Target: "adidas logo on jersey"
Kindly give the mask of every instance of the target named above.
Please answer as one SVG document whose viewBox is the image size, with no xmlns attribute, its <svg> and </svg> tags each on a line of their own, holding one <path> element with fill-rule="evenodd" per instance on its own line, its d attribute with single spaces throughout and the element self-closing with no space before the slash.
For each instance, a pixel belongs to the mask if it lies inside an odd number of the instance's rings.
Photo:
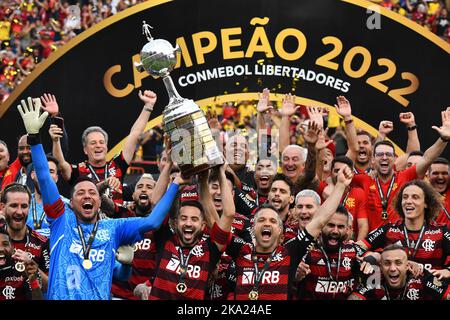
<svg viewBox="0 0 450 320">
<path fill-rule="evenodd" d="M 323 259 L 320 259 L 317 264 L 320 265 L 325 265 L 325 263 Z"/>
</svg>

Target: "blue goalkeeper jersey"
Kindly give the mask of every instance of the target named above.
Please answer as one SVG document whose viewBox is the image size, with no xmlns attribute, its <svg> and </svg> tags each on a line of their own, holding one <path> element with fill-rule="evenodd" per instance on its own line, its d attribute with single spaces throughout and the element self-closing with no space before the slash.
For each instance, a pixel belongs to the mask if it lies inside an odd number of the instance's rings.
<svg viewBox="0 0 450 320">
<path fill-rule="evenodd" d="M 110 295 L 115 259 L 115 252 L 120 245 L 132 244 L 143 239 L 143 235 L 147 232 L 159 228 L 170 209 L 178 191 L 178 184 L 172 183 L 162 198 L 149 215 L 143 218 L 111 219 L 99 220 L 98 229 L 89 253 L 89 259 L 92 263 L 92 268 L 86 270 L 82 264 L 84 259 L 82 242 L 77 227 L 79 222 L 86 244 L 95 225 L 77 221 L 75 213 L 62 201 L 55 183 L 50 176 L 47 160 L 41 144 L 33 144 L 31 148 L 33 161 L 42 194 L 43 203 L 50 229 L 50 265 L 48 285 L 48 300 L 105 300 L 110 299 Z"/>
<path fill-rule="evenodd" d="M 118 247 L 123 244 L 131 244 L 143 239 L 138 230 L 139 224 L 135 221 L 142 218 L 114 219 L 105 219 L 99 221 L 98 229 L 89 254 L 89 258 L 92 263 L 92 268 L 88 270 L 81 265 L 84 259 L 82 245 L 78 231 L 75 213 L 70 209 L 66 208 L 65 212 L 56 219 L 48 219 L 50 223 L 50 253 L 51 257 L 50 265 L 48 299 L 53 300 L 103 300 L 110 299 L 111 284 L 115 262 L 115 254 Z M 95 224 L 84 224 L 80 222 L 86 244 Z"/>
</svg>

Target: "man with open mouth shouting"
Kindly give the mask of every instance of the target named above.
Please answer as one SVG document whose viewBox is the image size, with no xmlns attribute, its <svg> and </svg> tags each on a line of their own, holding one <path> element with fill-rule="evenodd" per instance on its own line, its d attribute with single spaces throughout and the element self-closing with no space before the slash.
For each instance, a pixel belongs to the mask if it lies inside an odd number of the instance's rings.
<svg viewBox="0 0 450 320">
<path fill-rule="evenodd" d="M 259 208 L 254 217 L 253 229 L 256 243 L 252 244 L 245 243 L 238 238 L 234 237 L 228 246 L 226 252 L 236 260 L 237 280 L 235 295 L 236 300 L 283 300 L 290 299 L 292 295 L 290 291 L 298 264 L 308 249 L 319 235 L 322 229 L 335 212 L 346 186 L 350 184 L 353 174 L 349 168 L 343 168 L 338 175 L 338 180 L 336 186 L 330 196 L 318 210 L 304 230 L 299 231 L 297 236 L 282 246 L 283 232 L 283 224 L 277 210 L 271 206 L 263 206 Z"/>
<path fill-rule="evenodd" d="M 231 189 L 232 185 L 225 175 L 225 164 L 219 167 L 218 181 L 219 179 L 221 202 L 224 204 L 219 218 L 212 196 L 209 194 L 208 177 L 208 171 L 199 174 L 199 183 L 201 189 L 202 202 L 195 200 L 189 200 L 181 201 L 175 217 L 173 230 L 169 229 L 169 224 L 165 224 L 155 235 L 159 254 L 161 258 L 157 269 L 150 296 L 150 300 L 205 300 L 208 288 L 208 280 L 214 270 L 227 243 L 232 236 L 231 229 L 235 214 L 235 208 Z M 210 231 L 208 236 L 203 235 L 206 225 Z"/>
<path fill-rule="evenodd" d="M 70 204 L 71 208 L 65 208 L 55 183 L 50 175 L 47 160 L 39 136 L 39 131 L 47 116 L 47 111 L 40 115 L 40 100 L 28 98 L 28 104 L 23 100 L 18 109 L 22 117 L 31 145 L 33 162 L 41 190 L 45 210 L 50 226 L 50 246 L 51 250 L 48 298 L 52 300 L 59 300 L 110 299 L 110 294 L 116 251 L 119 246 L 134 243 L 142 240 L 144 234 L 148 231 L 159 228 L 169 210 L 176 195 L 181 178 L 176 178 L 150 215 L 144 218 L 112 219 L 99 220 L 100 196 L 95 183 L 86 176 L 75 183 L 71 191 Z"/>
<path fill-rule="evenodd" d="M 400 215 L 403 221 L 395 223 L 390 223 L 370 233 L 366 239 L 357 242 L 363 249 L 375 250 L 383 248 L 387 245 L 397 243 L 405 247 L 409 260 L 422 264 L 422 269 L 424 268 L 430 271 L 441 279 L 450 279 L 450 232 L 446 226 L 438 225 L 432 223 L 432 219 L 441 209 L 441 204 L 437 192 L 427 183 L 420 180 L 414 180 L 404 185 L 399 191 L 397 196 L 394 200 L 395 209 Z"/>
<path fill-rule="evenodd" d="M 50 132 L 53 142 L 53 153 L 59 162 L 62 177 L 66 182 L 67 180 L 72 187 L 79 177 L 84 176 L 89 176 L 97 185 L 106 180 L 110 182 L 108 191 L 115 202 L 122 203 L 122 183 L 128 167 L 132 160 L 139 137 L 142 133 L 148 121 L 157 99 L 156 93 L 146 89 L 143 93 L 139 90 L 139 98 L 144 104 L 141 112 L 133 125 L 120 153 L 111 160 L 107 162 L 108 144 L 108 134 L 101 127 L 95 126 L 88 127 L 82 134 L 82 138 L 83 150 L 88 159 L 75 165 L 69 164 L 65 159 L 61 149 L 60 140 L 63 136 L 62 129 L 52 126 Z M 113 178 L 119 179 L 120 183 L 112 182 Z"/>
<path fill-rule="evenodd" d="M 302 280 L 299 287 L 298 292 L 300 299 L 326 300 L 333 299 L 346 299 L 353 291 L 358 283 L 360 274 L 371 274 L 374 270 L 372 266 L 361 257 L 364 252 L 361 248 L 352 244 L 345 242 L 347 238 L 349 213 L 344 206 L 339 205 L 335 213 L 324 227 L 315 247 L 303 258 L 299 268 L 300 274 L 298 278 Z"/>
<path fill-rule="evenodd" d="M 403 246 L 397 244 L 393 244 L 384 248 L 382 253 L 380 265 L 381 269 L 382 277 L 377 284 L 363 283 L 349 296 L 348 300 L 429 300 L 450 299 L 450 294 L 448 285 L 427 271 L 421 276 L 415 279 L 409 274 L 408 257 Z"/>
<path fill-rule="evenodd" d="M 42 283 L 37 279 L 40 279 L 38 263 L 29 256 L 17 250 L 14 250 L 8 230 L 7 232 L 8 227 L 4 218 L 0 218 L 0 300 L 27 300 L 31 299 L 36 300 L 42 300 L 43 296 L 41 287 Z"/>
<path fill-rule="evenodd" d="M 0 207 L 5 216 L 7 224 L 7 229 L 11 243 L 17 254 L 17 262 L 14 267 L 19 271 L 25 271 L 25 262 L 31 258 L 38 264 L 39 276 L 42 280 L 43 287 L 43 291 L 47 291 L 47 285 L 48 279 L 47 275 L 49 271 L 49 245 L 48 238 L 39 234 L 26 224 L 29 214 L 31 199 L 31 193 L 27 187 L 19 183 L 11 183 L 3 190 L 1 198 Z"/>
</svg>

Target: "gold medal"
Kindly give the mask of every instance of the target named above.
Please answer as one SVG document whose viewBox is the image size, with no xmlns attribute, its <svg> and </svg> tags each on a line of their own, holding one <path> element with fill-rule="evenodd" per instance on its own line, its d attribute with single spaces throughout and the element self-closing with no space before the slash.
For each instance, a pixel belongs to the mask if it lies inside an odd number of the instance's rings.
<svg viewBox="0 0 450 320">
<path fill-rule="evenodd" d="M 92 262 L 90 260 L 86 259 L 84 260 L 83 260 L 82 264 L 85 269 L 88 270 L 92 268 Z"/>
<path fill-rule="evenodd" d="M 259 296 L 258 292 L 253 290 L 251 291 L 250 292 L 248 296 L 250 300 L 258 300 Z"/>
<path fill-rule="evenodd" d="M 383 220 L 387 220 L 388 218 L 388 213 L 385 211 L 383 211 L 381 215 L 381 217 Z"/>
<path fill-rule="evenodd" d="M 17 262 L 15 265 L 15 269 L 19 272 L 21 272 L 25 271 L 25 267 L 23 263 L 21 262 Z"/>
<path fill-rule="evenodd" d="M 183 293 L 187 290 L 187 287 L 185 283 L 178 283 L 176 287 L 177 292 L 182 294 Z"/>
</svg>

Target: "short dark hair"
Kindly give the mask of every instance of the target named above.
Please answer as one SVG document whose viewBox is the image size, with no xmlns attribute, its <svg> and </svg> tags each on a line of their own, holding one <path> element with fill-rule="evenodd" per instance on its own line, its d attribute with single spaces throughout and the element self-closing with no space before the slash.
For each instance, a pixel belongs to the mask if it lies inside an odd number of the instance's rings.
<svg viewBox="0 0 450 320">
<path fill-rule="evenodd" d="M 272 186 L 275 181 L 284 181 L 289 187 L 290 191 L 290 195 L 293 196 L 294 194 L 294 189 L 295 187 L 291 180 L 285 175 L 281 173 L 277 173 L 274 178 L 272 182 Z"/>
<path fill-rule="evenodd" d="M 413 156 L 423 156 L 424 154 L 424 152 L 419 150 L 415 150 L 417 151 L 411 151 L 408 156 L 408 157 Z"/>
<path fill-rule="evenodd" d="M 364 135 L 368 136 L 370 141 L 371 141 L 372 144 L 373 142 L 374 137 L 367 131 L 363 130 L 359 130 L 357 133 L 357 136 Z"/>
<path fill-rule="evenodd" d="M 349 217 L 349 213 L 347 209 L 346 209 L 344 205 L 340 204 L 339 204 L 336 210 L 336 213 L 338 213 L 346 216 Z"/>
<path fill-rule="evenodd" d="M 353 169 L 353 162 L 349 157 L 345 156 L 336 156 L 332 161 L 331 168 L 333 168 L 336 162 L 337 163 L 343 163 L 348 165 L 350 169 Z"/>
<path fill-rule="evenodd" d="M 73 198 L 73 193 L 74 195 L 76 185 L 82 182 L 87 181 L 93 183 L 95 185 L 97 184 L 94 181 L 94 180 L 87 176 L 81 176 L 77 178 L 73 184 L 71 189 L 70 192 L 70 198 Z"/>
<path fill-rule="evenodd" d="M 208 178 L 208 183 L 210 183 L 215 182 L 219 180 L 219 171 L 217 170 L 211 170 L 210 174 Z M 226 179 L 230 181 L 234 187 L 234 179 L 233 175 L 229 172 L 226 171 L 225 173 Z"/>
<path fill-rule="evenodd" d="M 381 145 L 385 145 L 391 147 L 393 150 L 395 154 L 395 148 L 392 142 L 391 142 L 387 140 L 383 140 L 381 141 L 377 141 L 373 147 L 374 154 L 376 149 L 376 148 Z"/>
<path fill-rule="evenodd" d="M 383 248 L 382 253 L 389 251 L 400 250 L 406 253 L 405 249 L 402 245 L 395 243 L 394 244 L 390 244 Z"/>
<path fill-rule="evenodd" d="M 450 167 L 450 162 L 445 158 L 441 157 L 437 157 L 439 158 L 435 158 L 437 159 L 433 161 L 432 164 L 442 164 L 449 165 Z"/>
<path fill-rule="evenodd" d="M 257 163 L 257 165 L 260 161 L 264 160 L 268 160 L 271 161 L 275 168 L 275 170 L 278 166 L 278 159 L 273 155 L 269 155 L 271 156 L 263 156 L 258 158 Z"/>
<path fill-rule="evenodd" d="M 58 159 L 51 154 L 47 154 L 46 157 L 47 161 L 55 163 L 55 164 L 58 170 L 59 165 L 59 163 Z M 27 167 L 27 172 L 30 173 L 35 170 L 33 162 L 31 162 Z"/>
<path fill-rule="evenodd" d="M 187 200 L 185 201 L 181 201 L 179 207 L 179 209 L 176 215 L 177 219 L 178 217 L 180 212 L 180 208 L 189 206 L 190 207 L 194 207 L 198 209 L 199 209 L 200 212 L 203 220 L 204 219 L 205 221 L 205 214 L 204 209 L 202 205 L 199 201 L 191 200 Z"/>
<path fill-rule="evenodd" d="M 414 185 L 418 187 L 423 190 L 425 204 L 427 204 L 427 208 L 424 208 L 425 214 L 425 220 L 428 224 L 433 218 L 433 217 L 439 213 L 442 207 L 440 199 L 442 198 L 439 193 L 433 189 L 431 185 L 421 180 L 413 180 L 408 182 L 402 186 L 393 200 L 392 204 L 395 209 L 404 220 L 405 217 L 402 206 L 402 200 L 404 189 L 410 186 Z"/>
<path fill-rule="evenodd" d="M 1 193 L 0 202 L 6 204 L 7 202 L 7 194 L 9 193 L 16 192 L 27 193 L 28 195 L 28 203 L 32 202 L 31 201 L 31 193 L 28 187 L 25 185 L 18 183 L 14 182 L 6 186 Z"/>
</svg>

